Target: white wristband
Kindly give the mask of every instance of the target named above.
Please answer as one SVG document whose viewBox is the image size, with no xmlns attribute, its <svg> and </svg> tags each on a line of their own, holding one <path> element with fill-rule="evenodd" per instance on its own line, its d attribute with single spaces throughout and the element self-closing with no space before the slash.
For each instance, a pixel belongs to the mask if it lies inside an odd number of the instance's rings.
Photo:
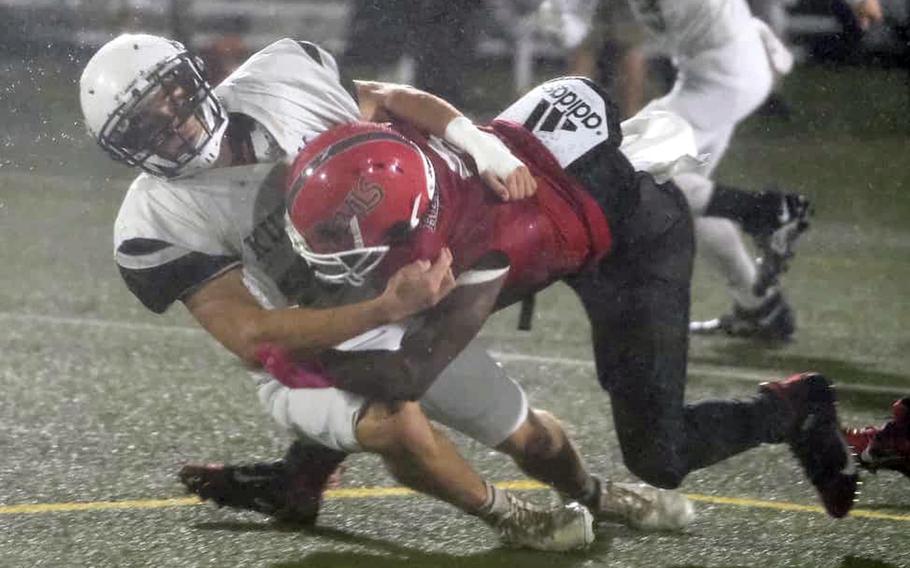
<svg viewBox="0 0 910 568">
<path fill-rule="evenodd" d="M 494 135 L 481 131 L 466 117 L 460 116 L 451 121 L 447 126 L 443 138 L 460 150 L 466 152 L 474 159 L 479 173 L 491 172 L 503 180 L 517 168 L 522 166 L 522 162 L 516 158 L 501 140 Z"/>
<path fill-rule="evenodd" d="M 449 122 L 444 133 L 444 139 L 448 142 L 452 144 L 457 148 L 470 154 L 475 150 L 479 143 L 479 138 L 483 138 L 483 133 L 466 116 L 459 116 Z"/>
</svg>

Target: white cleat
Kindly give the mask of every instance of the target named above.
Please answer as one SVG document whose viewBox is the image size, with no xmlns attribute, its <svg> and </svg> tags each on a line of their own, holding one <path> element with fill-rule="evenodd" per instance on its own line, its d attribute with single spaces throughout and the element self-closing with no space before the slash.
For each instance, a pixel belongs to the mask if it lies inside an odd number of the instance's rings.
<svg viewBox="0 0 910 568">
<path fill-rule="evenodd" d="M 590 511 L 579 503 L 570 503 L 558 508 L 545 509 L 522 500 L 507 492 L 508 511 L 486 521 L 498 532 L 503 543 L 511 547 L 560 552 L 584 549 L 594 542 L 594 518 Z"/>
<path fill-rule="evenodd" d="M 602 481 L 600 500 L 600 506 L 595 513 L 598 520 L 617 522 L 638 530 L 657 531 L 682 531 L 695 520 L 695 510 L 693 502 L 679 492 L 660 489 L 644 484 L 617 483 L 608 481 Z"/>
</svg>

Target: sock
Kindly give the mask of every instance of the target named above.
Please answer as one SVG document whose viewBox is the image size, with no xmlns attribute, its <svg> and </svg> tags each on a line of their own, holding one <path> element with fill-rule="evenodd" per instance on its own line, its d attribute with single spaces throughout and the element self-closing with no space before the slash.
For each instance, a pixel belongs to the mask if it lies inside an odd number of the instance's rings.
<svg viewBox="0 0 910 568">
<path fill-rule="evenodd" d="M 743 190 L 729 185 L 716 183 L 710 200 L 705 208 L 705 215 L 730 219 L 740 224 L 743 231 L 753 236 L 776 229 L 779 225 L 778 220 L 781 204 L 781 195 L 776 192 L 756 192 Z"/>
<path fill-rule="evenodd" d="M 581 490 L 575 494 L 565 495 L 566 498 L 577 501 L 592 510 L 599 508 L 600 495 L 601 491 L 602 483 L 600 479 L 593 475 L 589 475 L 585 481 Z"/>
<path fill-rule="evenodd" d="M 476 511 L 475 515 L 484 519 L 498 518 L 508 512 L 509 507 L 508 500 L 506 496 L 506 491 L 498 488 L 489 482 L 484 482 L 487 492 L 487 497 L 484 504 Z"/>
</svg>

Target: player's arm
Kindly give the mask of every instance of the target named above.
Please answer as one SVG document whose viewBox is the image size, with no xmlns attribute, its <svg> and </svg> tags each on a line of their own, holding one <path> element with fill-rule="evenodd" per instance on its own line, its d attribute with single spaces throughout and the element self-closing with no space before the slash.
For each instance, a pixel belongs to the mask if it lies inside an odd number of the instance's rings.
<svg viewBox="0 0 910 568">
<path fill-rule="evenodd" d="M 415 326 L 406 333 L 397 351 L 326 351 L 319 359 L 337 387 L 375 399 L 390 400 L 415 400 L 420 398 L 432 384 L 440 373 L 477 334 L 492 311 L 506 277 L 508 269 L 500 254 L 489 258 L 483 265 L 491 267 L 469 271 L 460 277 L 456 289 L 436 306 L 423 313 Z"/>
<path fill-rule="evenodd" d="M 367 81 L 354 81 L 363 120 L 378 122 L 398 119 L 408 123 L 422 131 L 446 140 L 473 158 L 483 179 L 503 200 L 520 199 L 534 195 L 537 183 L 525 165 L 520 162 L 498 138 L 477 128 L 472 122 L 453 106 L 439 97 L 406 85 Z"/>
<path fill-rule="evenodd" d="M 423 262 L 413 263 L 402 268 L 390 280 L 384 292 L 373 300 L 327 309 L 289 308 L 270 310 L 262 308 L 244 284 L 240 267 L 230 270 L 205 283 L 183 300 L 193 317 L 217 340 L 251 366 L 257 367 L 261 364 L 257 355 L 263 346 L 276 347 L 302 357 L 312 356 L 376 327 L 404 319 L 419 311 L 435 305 L 450 292 L 454 284 L 439 276 L 449 269 L 450 258 L 438 260 L 435 266 Z"/>
</svg>

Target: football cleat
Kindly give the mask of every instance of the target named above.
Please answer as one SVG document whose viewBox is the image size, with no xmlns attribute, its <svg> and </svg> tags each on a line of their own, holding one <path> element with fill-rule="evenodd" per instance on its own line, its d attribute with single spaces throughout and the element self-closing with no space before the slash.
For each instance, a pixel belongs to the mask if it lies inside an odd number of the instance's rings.
<svg viewBox="0 0 910 568">
<path fill-rule="evenodd" d="M 497 532 L 502 542 L 509 547 L 561 552 L 586 548 L 594 541 L 594 518 L 590 511 L 579 503 L 569 503 L 557 508 L 545 509 L 525 501 L 508 492 L 504 492 L 508 505 L 505 512 L 492 514 L 484 519 Z"/>
<path fill-rule="evenodd" d="M 616 483 L 595 478 L 598 484 L 598 490 L 593 503 L 587 504 L 598 521 L 606 521 L 620 523 L 635 529 L 651 531 L 681 531 L 695 520 L 695 510 L 692 501 L 680 493 L 656 488 L 646 484 Z"/>
<path fill-rule="evenodd" d="M 690 322 L 690 333 L 697 335 L 725 334 L 730 336 L 768 341 L 789 341 L 796 330 L 796 320 L 794 311 L 780 292 L 775 292 L 756 309 L 747 309 L 735 304 L 731 313 L 722 316 L 711 320 Z"/>
<path fill-rule="evenodd" d="M 186 464 L 180 470 L 179 479 L 189 492 L 194 494 L 204 501 L 211 501 L 218 506 L 261 513 L 269 516 L 282 523 L 301 525 L 312 525 L 316 521 L 322 501 L 324 490 L 346 454 L 320 446 L 304 446 L 294 443 L 285 459 L 273 462 L 236 465 L 218 464 Z"/>
<path fill-rule="evenodd" d="M 805 196 L 795 193 L 782 193 L 775 191 L 764 192 L 777 202 L 777 210 L 776 223 L 757 232 L 754 237 L 761 256 L 757 259 L 758 273 L 752 292 L 757 296 L 764 296 L 767 291 L 779 282 L 779 277 L 789 268 L 789 260 L 793 257 L 797 238 L 809 228 L 809 219 L 811 215 L 810 201 Z"/>
<path fill-rule="evenodd" d="M 887 422 L 880 428 L 870 426 L 862 429 L 853 429 L 845 430 L 844 435 L 852 449 L 860 466 L 867 470 L 874 472 L 880 469 L 885 469 L 899 472 L 910 478 L 910 397 L 896 400 L 892 405 L 893 418 Z"/>
<path fill-rule="evenodd" d="M 785 434 L 785 440 L 819 494 L 826 510 L 831 517 L 842 518 L 848 514 L 855 501 L 859 479 L 852 453 L 839 428 L 836 409 L 836 400 L 833 388 L 823 375 L 815 373 L 802 373 L 780 381 L 762 383 L 760 390 L 778 397 L 785 402 L 793 417 L 792 425 Z"/>
</svg>

